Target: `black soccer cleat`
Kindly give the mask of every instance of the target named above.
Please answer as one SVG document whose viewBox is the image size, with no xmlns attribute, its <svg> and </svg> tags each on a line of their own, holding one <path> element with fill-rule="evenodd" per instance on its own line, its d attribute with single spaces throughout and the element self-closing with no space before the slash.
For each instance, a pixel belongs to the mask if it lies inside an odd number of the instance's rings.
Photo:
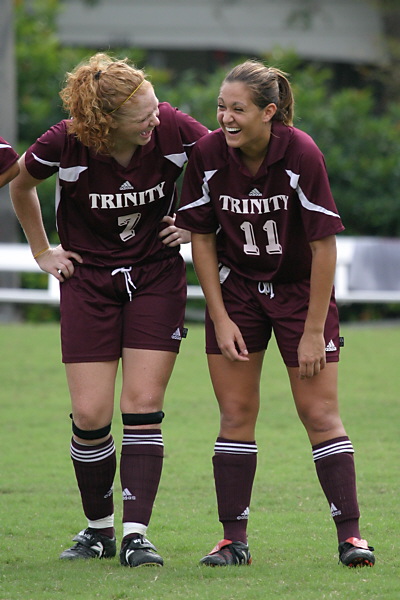
<svg viewBox="0 0 400 600">
<path fill-rule="evenodd" d="M 373 547 L 369 546 L 366 540 L 362 540 L 352 537 L 354 538 L 349 538 L 345 541 L 340 543 L 338 548 L 339 552 L 339 562 L 350 568 L 368 566 L 372 567 L 375 563 L 375 557 L 373 553 L 374 549 Z"/>
<path fill-rule="evenodd" d="M 146 566 L 163 566 L 164 562 L 161 556 L 157 554 L 157 550 L 153 544 L 142 535 L 138 534 L 134 537 L 123 541 L 120 553 L 120 561 L 123 566 L 135 567 Z"/>
<path fill-rule="evenodd" d="M 251 565 L 252 560 L 248 545 L 245 544 L 239 541 L 233 542 L 230 540 L 223 539 L 205 556 L 200 560 L 200 564 L 203 565 L 212 567 L 219 566 L 230 566 Z"/>
<path fill-rule="evenodd" d="M 83 530 L 73 538 L 73 541 L 77 542 L 74 546 L 62 552 L 59 558 L 70 560 L 96 558 L 113 558 L 116 554 L 116 538 L 110 538 L 100 533 L 95 528 L 88 528 Z"/>
</svg>

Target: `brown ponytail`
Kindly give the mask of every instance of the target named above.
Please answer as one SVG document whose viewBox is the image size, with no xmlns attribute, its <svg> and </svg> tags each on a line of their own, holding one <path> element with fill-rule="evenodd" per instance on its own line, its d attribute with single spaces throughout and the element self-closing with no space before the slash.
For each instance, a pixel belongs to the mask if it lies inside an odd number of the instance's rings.
<svg viewBox="0 0 400 600">
<path fill-rule="evenodd" d="M 234 67 L 226 76 L 223 83 L 228 82 L 240 81 L 247 85 L 251 91 L 254 104 L 261 109 L 265 108 L 268 104 L 273 103 L 278 107 L 273 119 L 279 121 L 288 126 L 293 125 L 294 109 L 294 99 L 291 86 L 284 72 L 274 67 L 268 67 L 258 61 L 248 60 Z"/>
</svg>

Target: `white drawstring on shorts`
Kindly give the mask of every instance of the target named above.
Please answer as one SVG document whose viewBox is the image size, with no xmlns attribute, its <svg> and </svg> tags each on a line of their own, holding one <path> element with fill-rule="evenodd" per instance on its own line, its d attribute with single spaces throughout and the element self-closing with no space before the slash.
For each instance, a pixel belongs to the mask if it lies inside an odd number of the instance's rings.
<svg viewBox="0 0 400 600">
<path fill-rule="evenodd" d="M 267 295 L 269 295 L 271 300 L 272 298 L 273 300 L 275 293 L 274 295 L 273 284 L 270 282 L 259 282 L 258 285 L 258 289 L 259 293 Z"/>
<path fill-rule="evenodd" d="M 136 291 L 136 287 L 132 280 L 130 274 L 131 269 L 132 271 L 132 267 L 127 268 L 123 267 L 114 270 L 111 274 L 113 276 L 117 274 L 118 273 L 123 273 L 123 274 L 125 278 L 126 289 L 129 296 L 130 302 L 132 299 L 132 293 L 131 288 Z"/>
</svg>

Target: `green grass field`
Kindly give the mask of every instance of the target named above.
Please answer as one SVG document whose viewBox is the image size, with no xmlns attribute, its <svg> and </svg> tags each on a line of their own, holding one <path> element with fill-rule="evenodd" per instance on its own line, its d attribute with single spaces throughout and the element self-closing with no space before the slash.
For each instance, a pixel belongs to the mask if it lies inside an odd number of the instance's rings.
<svg viewBox="0 0 400 600">
<path fill-rule="evenodd" d="M 253 560 L 251 567 L 212 569 L 198 566 L 198 560 L 223 536 L 217 517 L 211 466 L 214 441 L 218 431 L 218 413 L 206 370 L 202 325 L 190 325 L 167 393 L 164 424 L 165 460 L 162 479 L 148 534 L 165 560 L 165 568 L 129 569 L 120 566 L 117 559 L 72 563 L 58 560 L 58 555 L 86 523 L 82 515 L 69 452 L 70 431 L 69 396 L 60 357 L 58 325 L 1 324 L 0 329 L 1 358 L 0 365 L 0 459 L 0 600 L 131 600 L 170 600 L 174 599 L 251 600 L 255 599 L 304 600 L 400 599 L 399 554 L 399 366 L 400 326 L 344 326 L 345 346 L 342 353 L 340 383 L 342 417 L 355 447 L 362 534 L 376 549 L 377 564 L 373 569 L 350 570 L 338 565 L 336 536 L 328 505 L 318 484 L 307 438 L 294 410 L 285 371 L 274 343 L 270 347 L 264 368 L 262 402 L 257 434 L 259 457 L 248 531 Z M 121 532 L 120 487 L 116 479 L 116 523 L 119 539 Z M 119 454 L 121 436 L 120 418 L 117 404 L 113 430 Z"/>
</svg>

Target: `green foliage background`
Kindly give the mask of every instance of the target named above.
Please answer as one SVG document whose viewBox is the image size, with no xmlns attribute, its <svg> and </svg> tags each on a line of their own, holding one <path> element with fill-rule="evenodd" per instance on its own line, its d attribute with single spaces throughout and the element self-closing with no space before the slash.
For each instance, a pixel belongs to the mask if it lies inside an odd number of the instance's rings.
<svg viewBox="0 0 400 600">
<path fill-rule="evenodd" d="M 294 54 L 277 49 L 272 54 L 261 57 L 269 64 L 280 67 L 290 74 L 296 100 L 296 126 L 311 134 L 324 153 L 336 202 L 348 234 L 361 235 L 400 236 L 400 163 L 398 159 L 400 148 L 400 101 L 394 97 L 388 102 L 380 102 L 384 94 L 381 73 L 376 72 L 376 78 L 368 72 L 361 87 L 338 88 L 333 68 L 317 64 L 301 62 Z M 56 21 L 62 6 L 59 0 L 22 0 L 16 4 L 16 47 L 18 72 L 18 115 L 20 150 L 24 149 L 49 127 L 65 116 L 58 93 L 62 85 L 65 73 L 96 49 L 62 47 L 56 35 Z M 156 69 L 146 64 L 147 53 L 142 49 L 114 47 L 106 50 L 117 56 L 128 56 L 133 62 L 146 69 L 155 86 L 158 97 L 189 113 L 212 129 L 216 128 L 216 98 L 220 83 L 230 66 L 218 67 L 211 73 L 199 72 L 193 69 L 179 72 L 174 69 Z M 53 201 L 53 181 L 42 184 L 41 191 L 47 229 L 55 235 Z"/>
<path fill-rule="evenodd" d="M 278 48 L 273 52 L 260 58 L 288 73 L 293 86 L 296 102 L 295 125 L 311 135 L 324 153 L 334 196 L 348 235 L 369 235 L 396 237 L 400 235 L 400 92 L 393 92 L 392 81 L 380 70 L 366 69 L 364 73 L 359 73 L 354 87 L 342 87 L 338 84 L 337 70 L 325 65 L 303 62 L 294 54 Z M 18 112 L 19 140 L 18 149 L 21 153 L 50 126 L 65 117 L 58 93 L 63 83 L 66 72 L 96 51 L 106 51 L 118 57 L 127 57 L 147 72 L 154 85 L 160 101 L 167 101 L 192 115 L 211 129 L 216 129 L 216 99 L 221 81 L 232 64 L 217 66 L 211 73 L 193 69 L 180 71 L 176 68 L 159 69 L 147 64 L 147 52 L 137 48 L 83 48 L 62 46 L 56 35 L 57 18 L 62 8 L 61 0 L 19 0 L 15 6 L 16 48 L 18 83 Z M 40 194 L 45 225 L 51 241 L 57 243 L 54 212 L 54 179 L 41 183 Z M 378 314 L 392 313 L 392 307 L 378 308 Z M 38 318 L 38 307 L 29 308 L 34 318 Z M 188 282 L 193 283 L 197 279 L 190 269 Z M 236 58 L 235 63 L 250 57 L 244 56 Z M 364 308 L 357 308 L 355 312 L 365 313 Z"/>
</svg>

